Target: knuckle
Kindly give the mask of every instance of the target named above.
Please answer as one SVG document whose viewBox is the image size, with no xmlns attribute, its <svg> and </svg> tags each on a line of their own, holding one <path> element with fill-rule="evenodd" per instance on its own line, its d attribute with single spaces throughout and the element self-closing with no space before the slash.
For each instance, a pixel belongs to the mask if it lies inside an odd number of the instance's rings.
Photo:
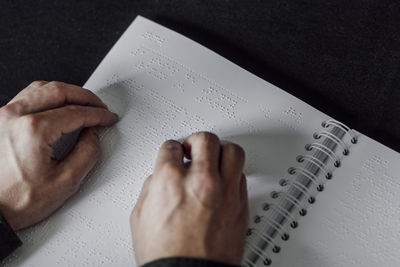
<svg viewBox="0 0 400 267">
<path fill-rule="evenodd" d="M 162 144 L 162 148 L 173 151 L 177 150 L 181 148 L 181 143 L 177 142 L 179 141 L 172 140 L 168 140 L 166 141 Z"/>
<path fill-rule="evenodd" d="M 37 80 L 32 82 L 31 82 L 28 87 L 39 87 L 44 85 L 45 84 L 47 83 L 45 81 Z"/>
<path fill-rule="evenodd" d="M 245 157 L 245 153 L 244 149 L 240 146 L 234 143 L 225 144 L 223 148 L 226 153 L 233 155 L 239 158 L 243 158 Z"/>
<path fill-rule="evenodd" d="M 196 138 L 203 142 L 215 143 L 219 143 L 219 139 L 218 136 L 210 132 L 199 132 L 195 134 L 195 136 Z"/>
<path fill-rule="evenodd" d="M 52 88 L 50 89 L 63 88 L 65 84 L 62 82 L 56 81 L 52 81 L 48 83 L 48 87 Z"/>
<path fill-rule="evenodd" d="M 64 83 L 56 81 L 53 81 L 48 83 L 48 88 L 51 92 L 51 94 L 55 97 L 60 99 L 64 98 L 65 94 L 64 93 Z"/>
<path fill-rule="evenodd" d="M 65 96 L 63 91 L 61 87 L 53 87 L 52 89 L 51 87 L 52 95 L 57 99 L 63 99 Z"/>
</svg>

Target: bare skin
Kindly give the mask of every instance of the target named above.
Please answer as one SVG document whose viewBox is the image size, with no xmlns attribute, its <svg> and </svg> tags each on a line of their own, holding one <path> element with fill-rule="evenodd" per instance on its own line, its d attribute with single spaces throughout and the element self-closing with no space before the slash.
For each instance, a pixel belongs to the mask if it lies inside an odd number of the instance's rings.
<svg viewBox="0 0 400 267">
<path fill-rule="evenodd" d="M 222 144 L 216 135 L 204 132 L 192 135 L 182 144 L 176 141 L 167 141 L 161 147 L 153 173 L 146 181 L 130 219 L 137 263 L 141 265 L 157 259 L 176 256 L 208 259 L 233 264 L 239 264 L 242 256 L 248 219 L 248 206 L 246 180 L 242 172 L 245 158 L 243 149 L 232 143 Z M 57 82 L 38 81 L 31 84 L 0 110 L 0 165 L 2 169 L 0 175 L 0 211 L 15 231 L 34 224 L 46 218 L 79 189 L 81 182 L 99 158 L 100 153 L 98 139 L 95 126 L 110 126 L 118 120 L 117 115 L 110 112 L 102 101 L 91 92 L 80 87 Z M 63 133 L 69 133 L 83 127 L 78 141 L 71 153 L 62 162 L 55 159 L 52 146 Z M 191 160 L 184 164 L 184 157 Z"/>
<path fill-rule="evenodd" d="M 192 135 L 182 144 L 176 141 L 168 141 L 163 144 L 159 152 L 153 174 L 146 180 L 138 201 L 131 215 L 131 227 L 137 263 L 141 265 L 157 259 L 171 257 L 188 257 L 208 259 L 239 265 L 244 247 L 246 229 L 248 224 L 248 206 L 246 180 L 242 172 L 245 156 L 242 148 L 234 144 L 221 144 L 217 136 L 205 132 Z M 190 164 L 184 164 L 184 156 L 191 159 Z"/>
<path fill-rule="evenodd" d="M 117 115 L 110 112 L 102 101 L 90 91 L 79 87 L 58 82 L 50 82 L 38 81 L 31 84 L 21 92 L 5 106 L 0 109 L 0 164 L 1 168 L 0 183 L 0 211 L 14 230 L 18 230 L 34 224 L 46 218 L 73 194 L 77 191 L 83 179 L 94 165 L 100 154 L 98 137 L 94 126 L 108 126 L 114 124 L 118 119 Z M 69 156 L 62 161 L 56 161 L 51 145 L 64 133 L 69 133 L 83 127 L 84 128 L 75 147 Z"/>
</svg>

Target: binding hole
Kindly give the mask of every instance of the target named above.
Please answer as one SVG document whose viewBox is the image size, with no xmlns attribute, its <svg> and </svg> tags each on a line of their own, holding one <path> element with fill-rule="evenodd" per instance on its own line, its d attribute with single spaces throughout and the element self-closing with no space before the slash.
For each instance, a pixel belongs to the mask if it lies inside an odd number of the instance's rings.
<svg viewBox="0 0 400 267">
<path fill-rule="evenodd" d="M 263 204 L 263 209 L 264 211 L 268 211 L 270 207 L 270 204 L 266 203 Z"/>
<path fill-rule="evenodd" d="M 279 194 L 278 192 L 274 191 L 271 192 L 271 197 L 274 199 L 278 198 Z"/>
<path fill-rule="evenodd" d="M 311 145 L 310 144 L 306 144 L 305 147 L 305 148 L 307 151 L 311 151 L 312 149 Z"/>
<path fill-rule="evenodd" d="M 279 253 L 279 252 L 281 248 L 280 247 L 275 245 L 272 250 L 274 253 Z"/>
<path fill-rule="evenodd" d="M 281 187 L 282 186 L 283 187 L 287 185 L 288 184 L 286 179 L 280 179 L 279 183 Z"/>
<path fill-rule="evenodd" d="M 271 265 L 272 263 L 271 259 L 267 258 L 265 258 L 263 262 L 264 265 L 267 266 Z"/>
<path fill-rule="evenodd" d="M 301 209 L 299 212 L 299 213 L 301 216 L 305 216 L 307 214 L 307 210 L 305 209 Z"/>
<path fill-rule="evenodd" d="M 253 229 L 249 228 L 248 227 L 246 234 L 246 236 L 251 236 L 253 232 Z"/>
<path fill-rule="evenodd" d="M 351 142 L 352 144 L 356 144 L 358 140 L 356 139 L 358 138 L 354 137 L 351 139 Z"/>
<path fill-rule="evenodd" d="M 296 157 L 296 161 L 300 163 L 304 162 L 304 159 L 302 155 L 300 155 Z"/>
<path fill-rule="evenodd" d="M 325 177 L 327 180 L 333 179 L 332 178 L 332 173 L 328 172 Z"/>
<path fill-rule="evenodd" d="M 321 124 L 321 125 L 323 128 L 327 128 L 327 124 L 326 121 L 323 121 Z"/>
<path fill-rule="evenodd" d="M 348 154 L 349 156 L 349 151 L 350 150 L 346 149 L 343 151 L 343 155 L 347 156 Z"/>
<path fill-rule="evenodd" d="M 335 161 L 334 165 L 336 168 L 340 167 L 341 163 L 340 161 Z"/>
<path fill-rule="evenodd" d="M 320 192 L 322 192 L 324 189 L 324 185 L 321 184 L 317 186 L 317 190 Z"/>
<path fill-rule="evenodd" d="M 295 168 L 291 167 L 288 169 L 288 173 L 292 175 L 296 173 L 296 172 Z"/>
<path fill-rule="evenodd" d="M 289 238 L 290 237 L 289 234 L 285 233 L 281 236 L 282 240 L 287 241 Z"/>
<path fill-rule="evenodd" d="M 291 228 L 294 228 L 292 229 L 297 228 L 298 224 L 298 222 L 296 221 L 294 221 L 290 223 Z"/>
<path fill-rule="evenodd" d="M 254 217 L 254 222 L 256 223 L 260 223 L 261 221 L 261 217 L 257 215 Z"/>
<path fill-rule="evenodd" d="M 315 139 L 319 139 L 322 137 L 317 133 L 316 132 L 313 134 L 313 138 Z"/>
<path fill-rule="evenodd" d="M 309 203 L 311 204 L 315 203 L 315 197 L 313 197 L 311 196 L 308 200 Z"/>
</svg>

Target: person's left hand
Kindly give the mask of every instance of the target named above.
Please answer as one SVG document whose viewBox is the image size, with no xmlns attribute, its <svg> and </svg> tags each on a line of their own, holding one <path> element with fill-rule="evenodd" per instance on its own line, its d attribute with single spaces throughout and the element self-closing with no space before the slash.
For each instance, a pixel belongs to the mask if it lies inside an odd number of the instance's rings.
<svg viewBox="0 0 400 267">
<path fill-rule="evenodd" d="M 94 165 L 99 156 L 99 140 L 94 126 L 108 126 L 114 124 L 118 119 L 117 115 L 110 112 L 102 101 L 90 91 L 80 87 L 58 82 L 50 82 L 36 81 L 23 90 L 11 101 L 5 106 L 0 109 L 0 164 L 1 168 L 0 177 L 0 212 L 14 230 L 24 228 L 40 221 L 48 216 L 78 189 L 82 180 Z M 62 161 L 56 161 L 52 146 L 63 134 L 72 132 L 80 128 L 84 128 L 72 152 Z"/>
</svg>

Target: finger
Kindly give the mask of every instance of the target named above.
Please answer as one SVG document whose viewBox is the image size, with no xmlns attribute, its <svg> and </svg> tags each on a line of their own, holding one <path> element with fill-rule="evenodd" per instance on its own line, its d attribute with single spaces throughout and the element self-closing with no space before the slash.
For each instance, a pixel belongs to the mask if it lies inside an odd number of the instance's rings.
<svg viewBox="0 0 400 267">
<path fill-rule="evenodd" d="M 43 112 L 30 116 L 36 117 L 39 125 L 43 130 L 43 136 L 51 146 L 60 138 L 62 134 L 70 133 L 80 128 L 96 126 L 110 126 L 118 121 L 118 116 L 115 114 L 103 108 L 83 106 L 69 105 L 67 106 Z"/>
<path fill-rule="evenodd" d="M 10 101 L 7 103 L 9 104 L 21 99 L 23 97 L 29 92 L 31 91 L 31 90 L 44 85 L 48 83 L 47 81 L 37 80 L 39 81 L 35 81 L 30 84 L 22 90 Z"/>
<path fill-rule="evenodd" d="M 242 175 L 240 181 L 240 203 L 239 207 L 238 218 L 244 225 L 243 230 L 244 230 L 243 234 L 244 234 L 247 228 L 249 220 L 249 211 L 248 198 L 247 187 L 247 183 L 245 175 Z"/>
<path fill-rule="evenodd" d="M 33 89 L 40 87 L 50 82 L 42 80 L 37 80 L 35 81 L 34 81 L 27 86 L 23 91 L 28 92 Z"/>
<path fill-rule="evenodd" d="M 228 187 L 228 190 L 233 190 L 232 193 L 237 194 L 239 193 L 239 187 L 243 170 L 245 159 L 245 153 L 243 149 L 239 145 L 232 143 L 225 143 L 221 148 L 221 160 L 220 171 L 222 179 Z"/>
<path fill-rule="evenodd" d="M 182 144 L 174 140 L 169 140 L 165 142 L 164 142 L 161 147 L 158 154 L 154 171 L 155 172 L 159 171 L 162 167 L 169 163 L 183 170 L 183 166 L 184 152 Z"/>
<path fill-rule="evenodd" d="M 107 108 L 107 106 L 92 92 L 86 89 L 81 88 L 81 87 L 60 82 L 42 82 L 38 81 L 31 85 L 26 89 L 22 91 L 20 95 L 16 97 L 17 98 L 10 103 L 15 106 L 17 111 L 20 115 L 34 113 L 59 107 L 70 104 Z"/>
<path fill-rule="evenodd" d="M 90 128 L 86 128 L 81 131 L 79 138 L 73 149 L 67 157 L 62 161 L 58 164 L 58 169 L 61 174 L 54 182 L 59 188 L 63 188 L 65 193 L 71 195 L 77 191 L 82 181 L 93 167 L 98 160 L 100 155 L 100 150 L 99 139 L 95 126 Z"/>
<path fill-rule="evenodd" d="M 240 180 L 240 199 L 241 203 L 246 204 L 244 205 L 248 206 L 248 198 L 247 183 L 247 179 L 245 175 L 243 174 L 242 173 Z"/>
<path fill-rule="evenodd" d="M 195 171 L 206 171 L 210 172 L 217 173 L 219 169 L 220 145 L 219 138 L 215 135 L 211 133 L 207 132 L 199 132 L 188 137 L 183 143 L 186 155 L 186 157 L 192 160 L 190 168 Z"/>
</svg>

